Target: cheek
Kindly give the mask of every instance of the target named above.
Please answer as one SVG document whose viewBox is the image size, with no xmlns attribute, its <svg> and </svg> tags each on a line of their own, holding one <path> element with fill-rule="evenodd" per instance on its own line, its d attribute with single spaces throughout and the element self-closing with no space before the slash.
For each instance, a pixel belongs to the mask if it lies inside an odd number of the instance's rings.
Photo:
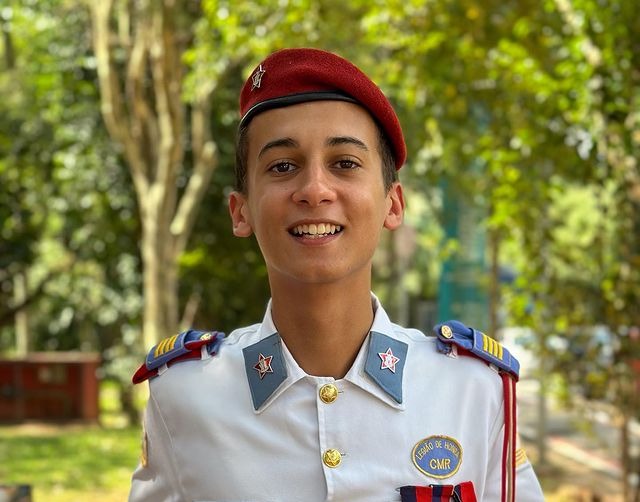
<svg viewBox="0 0 640 502">
<path fill-rule="evenodd" d="M 390 202 L 386 196 L 381 192 L 378 194 L 373 195 L 368 193 L 360 194 L 352 194 L 350 200 L 353 210 L 362 216 L 366 216 L 372 225 L 373 223 L 382 225 L 385 217 L 389 210 L 390 206 Z"/>
<path fill-rule="evenodd" d="M 267 239 L 270 233 L 274 231 L 276 226 L 280 226 L 283 217 L 280 213 L 279 207 L 283 207 L 272 194 L 264 194 L 258 199 L 251 202 L 249 213 L 249 220 L 253 229 L 257 236 L 264 235 Z"/>
</svg>

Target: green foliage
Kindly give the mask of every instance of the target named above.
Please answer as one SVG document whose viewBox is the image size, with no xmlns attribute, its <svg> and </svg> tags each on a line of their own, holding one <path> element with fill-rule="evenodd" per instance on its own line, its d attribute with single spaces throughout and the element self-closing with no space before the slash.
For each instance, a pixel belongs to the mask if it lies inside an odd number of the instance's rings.
<svg viewBox="0 0 640 502">
<path fill-rule="evenodd" d="M 128 344 L 121 329 L 138 321 L 141 301 L 139 261 L 137 247 L 138 224 L 131 183 L 104 130 L 100 114 L 94 62 L 90 47 L 88 12 L 78 2 L 50 1 L 46 2 L 13 2 L 1 11 L 13 48 L 13 65 L 0 73 L 0 93 L 9 99 L 0 100 L 0 220 L 1 241 L 0 264 L 0 303 L 9 310 L 0 309 L 0 349 L 11 350 L 14 344 L 11 310 L 13 303 L 13 277 L 20 272 L 28 277 L 28 306 L 31 350 L 106 350 L 115 345 Z M 134 365 L 130 361 L 126 379 Z"/>
<path fill-rule="evenodd" d="M 405 127 L 410 129 L 410 167 L 404 179 L 431 200 L 437 200 L 439 178 L 448 178 L 472 200 L 490 211 L 486 226 L 500 238 L 502 261 L 514 267 L 519 274 L 506 296 L 511 322 L 532 327 L 540 334 L 535 348 L 542 358 L 564 358 L 547 347 L 547 338 L 555 332 L 579 346 L 576 333 L 590 333 L 578 326 L 608 325 L 614 335 L 616 375 L 629 381 L 629 362 L 638 357 L 637 343 L 630 342 L 629 327 L 640 325 L 637 309 L 630 306 L 640 299 L 640 215 L 640 177 L 637 164 L 639 141 L 637 103 L 640 90 L 632 69 L 637 67 L 640 55 L 632 40 L 639 27 L 635 2 L 546 1 L 542 10 L 538 2 L 477 2 L 462 0 L 454 2 L 388 2 L 374 4 L 363 19 L 373 53 L 384 54 L 385 63 L 372 68 L 400 106 Z M 573 368 L 589 378 L 571 378 L 572 384 L 594 389 L 604 381 L 611 368 L 597 363 L 602 347 L 579 358 L 569 352 Z M 597 395 L 628 404 L 623 392 L 617 395 Z M 570 366 L 559 364 L 563 372 Z"/>
</svg>

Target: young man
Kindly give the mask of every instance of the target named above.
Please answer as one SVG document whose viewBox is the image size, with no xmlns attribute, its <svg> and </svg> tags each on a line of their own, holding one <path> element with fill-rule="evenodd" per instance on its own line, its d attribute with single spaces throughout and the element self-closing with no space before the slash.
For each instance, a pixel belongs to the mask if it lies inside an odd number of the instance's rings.
<svg viewBox="0 0 640 502">
<path fill-rule="evenodd" d="M 406 151 L 400 124 L 389 102 L 373 82 L 349 62 L 333 54 L 313 49 L 286 49 L 270 55 L 254 71 L 240 94 L 241 121 L 237 152 L 237 190 L 230 195 L 229 207 L 235 236 L 256 236 L 267 266 L 272 297 L 261 323 L 223 335 L 191 331 L 169 338 L 154 347 L 133 380 L 139 382 L 151 377 L 142 462 L 133 477 L 130 501 L 463 501 L 514 501 L 514 483 L 518 501 L 543 501 L 541 490 L 525 454 L 515 449 L 514 386 L 518 368 L 505 349 L 475 330 L 454 322 L 437 327 L 438 338 L 392 324 L 371 289 L 372 257 L 384 229 L 398 229 L 403 217 L 404 198 L 396 173 L 405 161 Z"/>
</svg>

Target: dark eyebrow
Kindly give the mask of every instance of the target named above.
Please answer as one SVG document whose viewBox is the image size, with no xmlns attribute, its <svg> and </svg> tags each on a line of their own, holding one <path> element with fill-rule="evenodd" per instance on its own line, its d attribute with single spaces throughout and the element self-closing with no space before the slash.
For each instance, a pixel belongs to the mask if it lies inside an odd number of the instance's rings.
<svg viewBox="0 0 640 502">
<path fill-rule="evenodd" d="M 354 137 L 346 136 L 339 136 L 337 137 L 332 137 L 326 140 L 326 145 L 331 147 L 336 146 L 348 144 L 353 145 L 359 148 L 364 151 L 369 151 L 367 145 L 362 141 Z"/>
<path fill-rule="evenodd" d="M 271 141 L 265 144 L 261 149 L 258 155 L 258 159 L 266 152 L 270 149 L 280 147 L 285 147 L 294 148 L 300 146 L 294 139 L 287 137 L 286 138 L 282 138 Z"/>
</svg>

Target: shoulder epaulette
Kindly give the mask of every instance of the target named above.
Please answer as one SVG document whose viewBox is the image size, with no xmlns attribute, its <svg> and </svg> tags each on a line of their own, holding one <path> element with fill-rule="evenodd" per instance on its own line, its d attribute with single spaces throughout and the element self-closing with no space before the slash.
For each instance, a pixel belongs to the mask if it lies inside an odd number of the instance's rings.
<svg viewBox="0 0 640 502">
<path fill-rule="evenodd" d="M 214 355 L 225 337 L 224 333 L 213 331 L 208 332 L 193 330 L 188 330 L 179 334 L 166 338 L 154 346 L 148 353 L 144 364 L 139 367 L 132 379 L 134 385 L 156 376 L 171 365 L 184 360 L 202 358 L 205 354 Z"/>
<path fill-rule="evenodd" d="M 446 354 L 450 354 L 455 346 L 463 352 L 481 359 L 488 363 L 495 365 L 498 369 L 508 373 L 518 379 L 520 364 L 514 356 L 496 340 L 477 330 L 469 327 L 456 320 L 452 320 L 439 324 L 434 327 L 434 331 L 437 337 L 437 347 L 439 352 Z"/>
</svg>

